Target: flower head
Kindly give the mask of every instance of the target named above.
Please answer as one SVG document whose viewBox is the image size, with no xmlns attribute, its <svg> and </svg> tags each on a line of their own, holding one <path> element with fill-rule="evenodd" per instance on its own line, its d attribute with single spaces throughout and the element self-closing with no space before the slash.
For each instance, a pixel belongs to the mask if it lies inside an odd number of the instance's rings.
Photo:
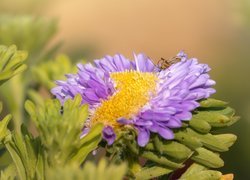
<svg viewBox="0 0 250 180">
<path fill-rule="evenodd" d="M 51 91 L 63 104 L 66 99 L 71 98 L 78 94 L 81 94 L 83 104 L 88 104 L 90 115 L 86 123 L 84 132 L 93 125 L 100 122 L 104 124 L 103 137 L 110 146 L 115 140 L 117 131 L 125 125 L 131 126 L 137 129 L 138 134 L 137 141 L 140 146 L 145 146 L 148 142 L 150 137 L 150 133 L 156 133 L 165 139 L 173 139 L 174 135 L 171 129 L 182 127 L 182 121 L 187 121 L 191 119 L 192 115 L 191 111 L 199 106 L 198 100 L 207 98 L 216 91 L 210 87 L 216 83 L 208 76 L 209 67 L 205 64 L 199 64 L 196 58 L 188 59 L 185 53 L 181 52 L 177 55 L 181 60 L 168 68 L 160 71 L 158 67 L 154 65 L 148 57 L 142 54 L 134 55 L 134 62 L 119 54 L 113 57 L 109 56 L 94 61 L 95 65 L 87 64 L 86 65 L 78 64 L 78 73 L 66 75 L 67 81 L 57 81 L 57 86 Z"/>
</svg>

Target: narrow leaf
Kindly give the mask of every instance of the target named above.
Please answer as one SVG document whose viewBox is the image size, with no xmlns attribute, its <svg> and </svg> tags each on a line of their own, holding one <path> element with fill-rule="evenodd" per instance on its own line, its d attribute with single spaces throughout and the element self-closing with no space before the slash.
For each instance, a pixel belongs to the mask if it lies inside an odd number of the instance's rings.
<svg viewBox="0 0 250 180">
<path fill-rule="evenodd" d="M 151 167 L 146 167 L 142 169 L 141 170 L 141 171 L 136 174 L 135 177 L 136 180 L 146 180 L 158 177 L 163 175 L 168 174 L 173 171 L 173 170 L 166 167 L 158 166 L 155 166 Z"/>
</svg>

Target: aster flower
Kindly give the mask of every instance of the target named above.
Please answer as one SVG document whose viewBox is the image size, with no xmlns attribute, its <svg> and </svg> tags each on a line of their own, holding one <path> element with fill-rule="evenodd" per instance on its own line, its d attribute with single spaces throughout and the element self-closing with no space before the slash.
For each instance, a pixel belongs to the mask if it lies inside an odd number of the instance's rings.
<svg viewBox="0 0 250 180">
<path fill-rule="evenodd" d="M 82 104 L 88 104 L 90 116 L 86 122 L 84 129 L 84 134 L 95 124 L 100 122 L 104 124 L 103 137 L 110 145 L 116 140 L 116 133 L 126 125 L 134 127 L 138 133 L 137 139 L 139 146 L 144 146 L 148 143 L 151 133 L 156 133 L 166 140 L 175 138 L 172 129 L 182 127 L 182 121 L 187 121 L 191 119 L 193 110 L 199 106 L 198 100 L 207 98 L 216 91 L 210 87 L 216 83 L 209 78 L 208 71 L 211 69 L 205 64 L 199 64 L 197 59 L 193 58 L 189 59 L 185 53 L 181 52 L 177 55 L 181 60 L 164 70 L 160 70 L 145 54 L 134 55 L 134 61 L 131 61 L 120 54 L 113 56 L 107 56 L 101 59 L 93 61 L 95 65 L 89 64 L 78 64 L 78 73 L 66 75 L 67 81 L 57 81 L 57 87 L 53 88 L 52 92 L 63 104 L 66 99 L 72 98 L 78 94 L 82 95 Z"/>
</svg>

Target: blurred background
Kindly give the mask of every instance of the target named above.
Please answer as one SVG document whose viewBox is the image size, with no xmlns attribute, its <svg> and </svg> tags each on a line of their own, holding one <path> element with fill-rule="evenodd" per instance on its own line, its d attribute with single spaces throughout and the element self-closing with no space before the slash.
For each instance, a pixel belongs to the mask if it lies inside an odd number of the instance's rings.
<svg viewBox="0 0 250 180">
<path fill-rule="evenodd" d="M 49 26 L 50 32 L 46 31 L 47 26 L 40 24 L 37 29 L 26 34 L 31 39 L 29 45 L 18 47 L 28 51 L 32 47 L 31 57 L 37 55 L 41 46 L 46 49 L 53 49 L 53 52 L 67 54 L 73 62 L 83 59 L 87 61 L 102 57 L 107 54 L 112 55 L 119 52 L 132 59 L 133 53 L 144 52 L 156 62 L 162 57 L 167 58 L 175 56 L 180 50 L 184 50 L 190 57 L 196 57 L 203 63 L 208 63 L 212 67 L 211 76 L 217 83 L 217 92 L 213 97 L 228 101 L 242 119 L 226 131 L 238 135 L 238 140 L 229 152 L 223 153 L 225 165 L 222 171 L 226 173 L 234 172 L 236 179 L 250 179 L 249 169 L 250 163 L 250 118 L 250 0 L 220 0 L 200 1 L 196 0 L 182 1 L 175 1 L 157 0 L 153 1 L 141 0 L 128 0 L 124 1 L 108 0 L 56 0 L 52 1 L 46 0 L 0 0 L 0 40 L 0 44 L 9 45 L 13 43 L 22 45 L 24 39 L 16 38 L 9 40 L 3 33 L 6 28 L 4 18 L 17 18 L 21 16 L 30 17 L 42 17 L 49 21 L 53 21 L 53 25 Z M 34 50 L 32 43 L 38 41 L 40 37 L 44 39 L 45 33 L 50 40 L 47 44 L 43 43 Z M 18 29 L 26 22 L 17 19 L 15 23 L 21 23 L 9 29 L 17 29 L 16 37 L 19 35 Z M 39 35 L 31 33 L 40 31 Z M 39 21 L 35 18 L 34 22 Z"/>
</svg>

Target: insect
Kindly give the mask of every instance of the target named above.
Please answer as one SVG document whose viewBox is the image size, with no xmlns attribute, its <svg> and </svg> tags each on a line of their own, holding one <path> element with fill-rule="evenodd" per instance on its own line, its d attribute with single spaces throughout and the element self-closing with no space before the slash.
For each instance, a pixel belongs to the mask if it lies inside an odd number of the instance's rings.
<svg viewBox="0 0 250 180">
<path fill-rule="evenodd" d="M 171 65 L 176 63 L 180 61 L 181 59 L 181 57 L 176 56 L 174 57 L 170 58 L 172 59 L 167 59 L 161 58 L 157 63 L 157 65 L 161 72 L 162 69 L 163 70 L 164 70 L 171 66 Z"/>
</svg>

